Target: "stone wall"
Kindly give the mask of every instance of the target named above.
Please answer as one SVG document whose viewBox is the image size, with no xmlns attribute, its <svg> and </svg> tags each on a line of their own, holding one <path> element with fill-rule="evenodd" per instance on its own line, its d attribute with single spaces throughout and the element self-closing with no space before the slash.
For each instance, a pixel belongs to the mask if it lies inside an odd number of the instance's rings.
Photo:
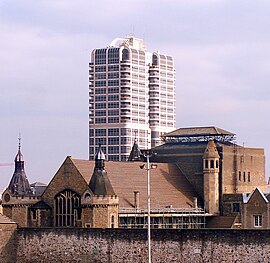
<svg viewBox="0 0 270 263">
<path fill-rule="evenodd" d="M 31 262 L 110 262 L 147 262 L 147 231 L 144 229 L 136 230 L 130 229 L 126 230 L 122 229 L 70 229 L 18 229 L 17 234 L 17 249 L 12 247 L 18 261 L 11 261 L 20 263 Z M 270 231 L 242 230 L 166 230 L 152 230 L 152 262 L 190 262 L 194 263 L 199 262 L 270 262 Z"/>
<path fill-rule="evenodd" d="M 0 262 L 3 263 L 7 263 L 16 262 L 16 241 L 17 243 L 16 237 L 16 233 L 17 225 L 14 223 L 0 223 Z"/>
</svg>

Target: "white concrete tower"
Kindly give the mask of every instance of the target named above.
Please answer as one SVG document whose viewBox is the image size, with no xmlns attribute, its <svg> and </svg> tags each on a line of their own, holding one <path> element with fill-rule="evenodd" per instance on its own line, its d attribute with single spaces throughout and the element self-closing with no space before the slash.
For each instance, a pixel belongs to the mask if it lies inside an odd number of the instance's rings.
<svg viewBox="0 0 270 263">
<path fill-rule="evenodd" d="M 121 39 L 117 38 L 111 43 L 109 47 L 100 49 L 93 49 L 91 56 L 91 61 L 89 64 L 89 159 L 94 159 L 99 143 L 102 145 L 102 149 L 108 160 L 127 160 L 131 150 L 133 142 L 136 139 L 141 149 L 145 149 L 156 146 L 161 143 L 159 136 L 161 133 L 171 131 L 175 129 L 175 99 L 174 66 L 172 57 L 167 56 L 156 53 L 154 54 L 147 52 L 143 40 L 130 36 Z"/>
</svg>

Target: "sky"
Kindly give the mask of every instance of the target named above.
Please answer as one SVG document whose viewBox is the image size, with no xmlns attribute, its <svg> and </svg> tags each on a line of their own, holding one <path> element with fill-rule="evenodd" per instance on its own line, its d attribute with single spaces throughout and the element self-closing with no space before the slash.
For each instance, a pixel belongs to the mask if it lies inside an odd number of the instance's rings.
<svg viewBox="0 0 270 263">
<path fill-rule="evenodd" d="M 270 132 L 269 116 L 270 110 L 270 1 L 266 0 L 133 0 L 101 0 L 97 1 L 81 0 L 0 0 L 0 128 L 0 191 L 8 185 L 14 170 L 14 166 L 2 166 L 1 164 L 13 163 L 18 149 L 18 138 L 20 133 L 26 173 L 30 183 L 38 181 L 48 183 L 57 171 L 67 156 L 88 160 L 88 66 L 91 50 L 108 46 L 113 39 L 131 34 L 144 39 L 147 49 L 152 52 L 157 51 L 173 56 L 175 60 L 176 74 L 177 128 L 196 126 L 216 126 L 237 134 L 237 144 L 253 147 L 261 147 L 265 149 L 266 161 L 266 177 L 270 172 L 270 148 L 268 136 Z"/>
</svg>

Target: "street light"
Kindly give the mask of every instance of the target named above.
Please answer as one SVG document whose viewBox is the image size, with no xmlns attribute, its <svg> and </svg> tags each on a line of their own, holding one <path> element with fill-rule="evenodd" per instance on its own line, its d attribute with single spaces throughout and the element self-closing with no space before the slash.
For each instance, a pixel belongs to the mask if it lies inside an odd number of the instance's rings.
<svg viewBox="0 0 270 263">
<path fill-rule="evenodd" d="M 143 157 L 145 157 L 147 162 L 145 168 L 145 165 L 140 166 L 141 169 L 146 169 L 147 173 L 147 225 L 148 249 L 148 263 L 151 263 L 151 228 L 150 213 L 151 209 L 150 204 L 150 169 L 156 169 L 157 167 L 157 165 L 155 164 L 151 164 L 151 167 L 149 160 L 151 156 L 156 155 L 156 153 L 151 153 L 151 154 L 148 152 L 143 154 Z"/>
</svg>

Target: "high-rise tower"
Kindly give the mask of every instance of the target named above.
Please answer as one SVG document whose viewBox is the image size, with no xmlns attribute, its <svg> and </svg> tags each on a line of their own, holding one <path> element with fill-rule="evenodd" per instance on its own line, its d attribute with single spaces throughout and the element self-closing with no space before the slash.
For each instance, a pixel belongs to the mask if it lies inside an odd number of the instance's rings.
<svg viewBox="0 0 270 263">
<path fill-rule="evenodd" d="M 91 55 L 91 61 L 89 64 L 89 159 L 94 159 L 99 144 L 102 144 L 102 149 L 107 156 L 108 160 L 127 160 L 134 140 L 136 139 L 141 149 L 145 149 L 159 145 L 161 143 L 160 136 L 163 132 L 168 132 L 175 129 L 175 75 L 174 62 L 172 57 L 161 54 L 158 52 L 153 53 L 147 52 L 143 40 L 132 37 L 127 37 L 123 39 L 115 39 L 108 48 L 94 49 Z"/>
</svg>

